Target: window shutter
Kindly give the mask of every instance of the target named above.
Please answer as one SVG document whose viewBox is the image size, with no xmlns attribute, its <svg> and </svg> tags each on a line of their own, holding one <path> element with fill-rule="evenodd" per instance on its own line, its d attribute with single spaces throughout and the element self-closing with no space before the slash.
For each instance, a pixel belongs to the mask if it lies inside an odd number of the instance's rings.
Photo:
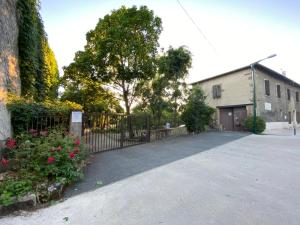
<svg viewBox="0 0 300 225">
<path fill-rule="evenodd" d="M 269 80 L 265 80 L 265 94 L 269 96 L 270 94 L 270 84 Z"/>
<path fill-rule="evenodd" d="M 216 98 L 220 98 L 221 96 L 221 85 L 214 85 L 212 88 L 213 96 L 214 100 Z"/>
<path fill-rule="evenodd" d="M 277 97 L 280 98 L 281 98 L 281 94 L 280 85 L 277 85 Z"/>
</svg>

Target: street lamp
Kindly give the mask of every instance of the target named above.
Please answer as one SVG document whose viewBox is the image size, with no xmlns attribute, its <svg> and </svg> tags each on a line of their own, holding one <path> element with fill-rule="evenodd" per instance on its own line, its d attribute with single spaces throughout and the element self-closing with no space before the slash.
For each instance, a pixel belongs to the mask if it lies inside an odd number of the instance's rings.
<svg viewBox="0 0 300 225">
<path fill-rule="evenodd" d="M 275 57 L 276 55 L 277 54 L 273 54 L 267 57 L 257 61 L 251 64 L 250 64 L 252 76 L 253 88 L 253 132 L 255 135 L 256 131 L 256 93 L 255 76 L 255 65 L 264 60 Z"/>
</svg>

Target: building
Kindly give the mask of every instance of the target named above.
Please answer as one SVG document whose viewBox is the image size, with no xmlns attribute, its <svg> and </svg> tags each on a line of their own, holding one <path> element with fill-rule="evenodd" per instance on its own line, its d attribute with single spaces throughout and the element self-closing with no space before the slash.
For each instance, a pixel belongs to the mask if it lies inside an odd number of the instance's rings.
<svg viewBox="0 0 300 225">
<path fill-rule="evenodd" d="M 192 83 L 193 86 L 200 86 L 207 96 L 206 102 L 212 107 L 216 108 L 215 120 L 218 127 L 225 130 L 243 130 L 243 122 L 246 117 L 253 114 L 253 83 L 251 69 L 250 65 L 238 69 L 215 76 L 196 82 Z M 255 64 L 256 101 L 257 106 L 256 110 L 257 116 L 261 117 L 266 121 L 267 129 L 271 129 L 282 128 L 291 126 L 292 122 L 296 120 L 299 125 L 300 119 L 300 106 L 299 99 L 300 85 L 285 76 L 285 74 L 281 74 L 271 69 L 260 64 Z"/>
</svg>

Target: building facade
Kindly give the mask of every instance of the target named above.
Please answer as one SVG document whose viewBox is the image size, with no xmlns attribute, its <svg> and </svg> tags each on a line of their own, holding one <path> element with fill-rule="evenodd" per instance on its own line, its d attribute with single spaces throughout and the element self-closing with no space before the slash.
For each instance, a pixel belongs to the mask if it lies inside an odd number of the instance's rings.
<svg viewBox="0 0 300 225">
<path fill-rule="evenodd" d="M 207 96 L 207 104 L 217 109 L 215 115 L 215 120 L 218 127 L 224 130 L 231 130 L 236 131 L 244 129 L 243 124 L 246 117 L 253 115 L 253 83 L 251 67 L 247 66 L 193 83 L 192 86 L 200 86 Z M 285 76 L 262 65 L 258 64 L 255 67 L 256 104 L 256 114 L 264 119 L 267 125 L 267 129 L 274 129 L 288 127 L 295 121 L 298 123 L 300 122 L 300 103 L 299 101 L 300 85 Z"/>
</svg>

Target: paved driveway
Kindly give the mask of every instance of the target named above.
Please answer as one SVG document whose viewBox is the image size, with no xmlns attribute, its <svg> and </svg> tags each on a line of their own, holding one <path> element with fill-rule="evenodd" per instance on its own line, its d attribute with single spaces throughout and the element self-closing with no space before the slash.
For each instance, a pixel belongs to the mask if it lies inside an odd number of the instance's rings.
<svg viewBox="0 0 300 225">
<path fill-rule="evenodd" d="M 238 139 L 250 135 L 246 133 L 228 132 L 224 133 L 208 132 L 195 136 L 180 136 L 176 138 L 172 137 L 157 142 L 116 150 L 101 153 L 93 155 L 90 161 L 90 165 L 85 170 L 85 179 L 70 188 L 66 190 L 65 197 L 67 198 L 81 193 L 99 188 L 99 181 L 102 186 L 107 185 L 145 171 L 173 162 L 215 147 Z"/>
<path fill-rule="evenodd" d="M 164 152 L 156 165 L 146 160 L 144 170 L 134 170 L 126 176 L 122 175 L 114 175 L 115 179 L 102 178 L 105 186 L 70 198 L 60 204 L 32 213 L 26 213 L 22 216 L 5 218 L 0 221 L 2 225 L 23 224 L 56 224 L 75 224 L 90 225 L 97 224 L 110 225 L 114 224 L 143 225 L 163 224 L 178 225 L 194 224 L 243 225 L 251 224 L 274 225 L 299 225 L 300 217 L 300 140 L 299 136 L 263 135 L 259 136 L 234 133 L 210 133 L 197 136 L 183 137 L 167 141 L 138 146 L 131 148 L 132 153 L 138 150 Z M 171 160 L 164 159 L 164 154 L 171 155 L 179 150 L 184 153 L 179 157 L 175 157 Z M 217 142 L 223 139 L 228 140 L 210 147 L 211 143 Z M 208 145 L 200 151 L 203 145 Z M 154 157 L 152 152 L 148 157 Z M 132 155 L 138 161 L 139 157 Z M 129 155 L 127 161 L 131 161 Z M 116 168 L 119 162 L 115 162 Z M 129 170 L 125 166 L 124 171 Z M 67 222 L 62 218 L 68 218 Z M 233 138 L 236 134 L 238 138 Z"/>
</svg>

